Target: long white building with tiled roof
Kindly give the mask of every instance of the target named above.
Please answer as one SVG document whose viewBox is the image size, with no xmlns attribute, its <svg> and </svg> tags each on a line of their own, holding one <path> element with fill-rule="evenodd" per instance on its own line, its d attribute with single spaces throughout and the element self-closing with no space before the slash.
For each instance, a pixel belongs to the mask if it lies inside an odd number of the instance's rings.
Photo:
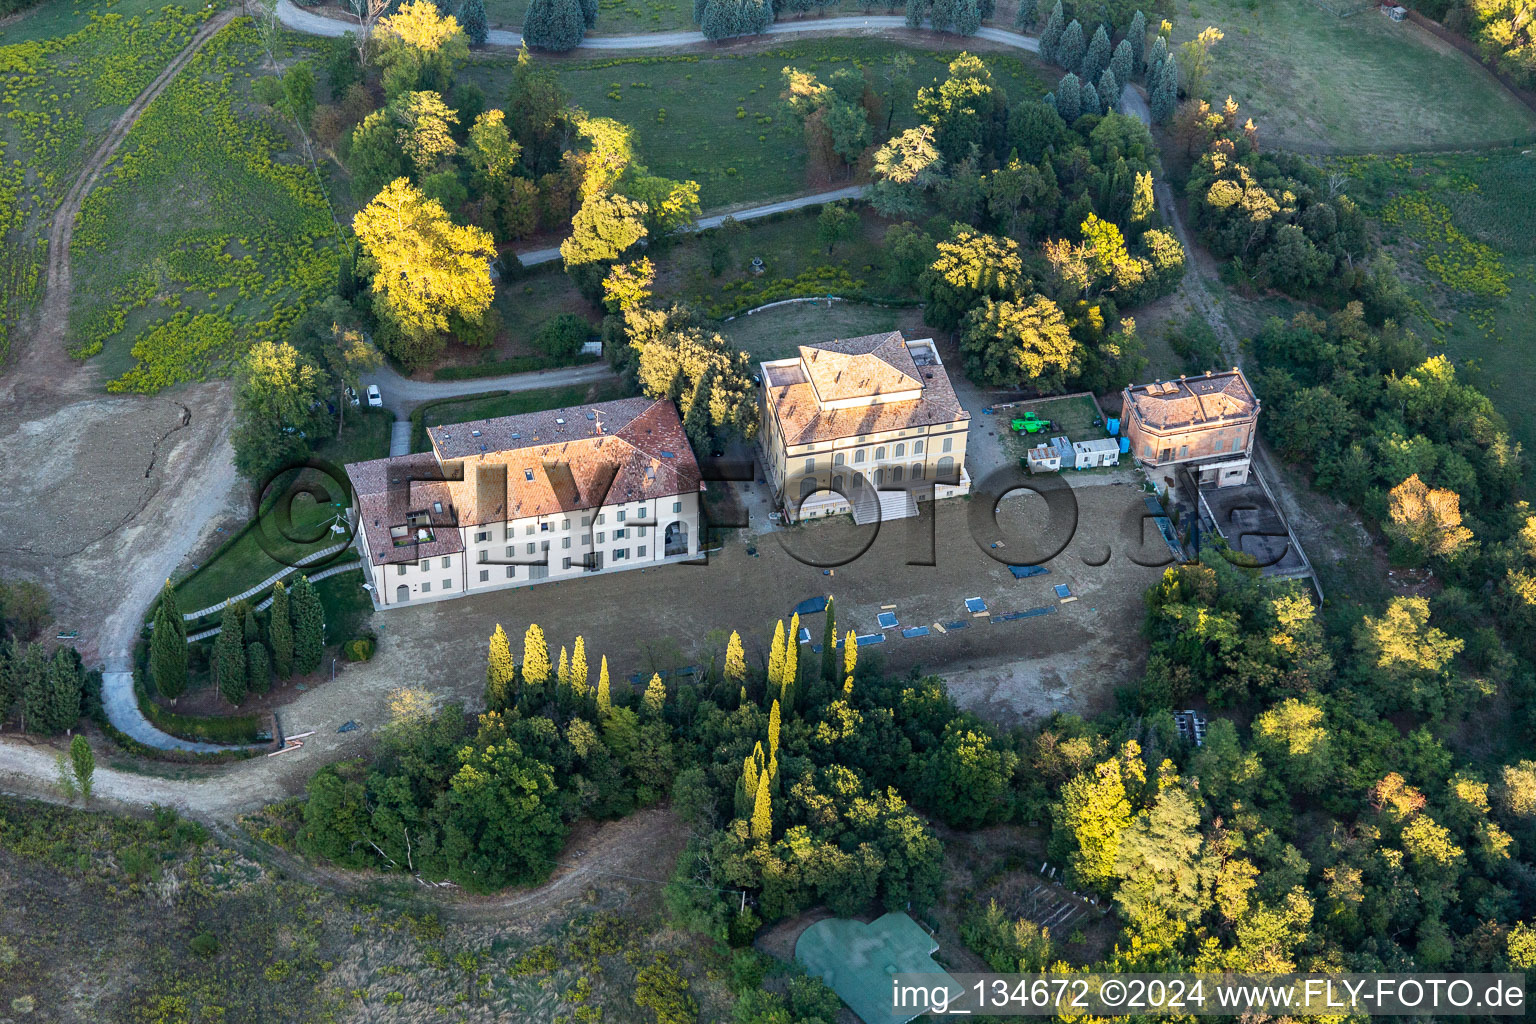
<svg viewBox="0 0 1536 1024">
<path fill-rule="evenodd" d="M 381 608 L 683 560 L 699 552 L 701 473 L 672 403 L 633 398 L 542 412 L 430 427 L 431 452 L 349 464 L 356 538 L 376 605 Z"/>
<path fill-rule="evenodd" d="M 965 460 L 969 415 L 960 405 L 933 340 L 906 340 L 898 330 L 886 333 L 799 347 L 798 356 L 761 363 L 761 438 L 764 462 L 777 502 L 791 520 L 851 512 L 858 523 L 914 515 L 917 501 L 963 495 L 971 488 Z"/>
</svg>

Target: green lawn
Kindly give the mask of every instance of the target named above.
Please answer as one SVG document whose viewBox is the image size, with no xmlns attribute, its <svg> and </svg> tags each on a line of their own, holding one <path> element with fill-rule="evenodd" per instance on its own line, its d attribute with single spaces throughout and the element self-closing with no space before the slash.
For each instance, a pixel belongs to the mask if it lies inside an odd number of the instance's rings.
<svg viewBox="0 0 1536 1024">
<path fill-rule="evenodd" d="M 1211 24 L 1226 34 L 1213 51 L 1214 65 L 1208 91 L 1219 99 L 1231 94 L 1259 126 L 1261 142 L 1337 152 L 1362 152 L 1463 146 L 1530 138 L 1536 130 L 1536 116 L 1471 59 L 1410 23 L 1393 23 L 1373 8 L 1345 19 L 1334 16 L 1307 0 L 1173 0 L 1174 42 L 1183 42 Z"/>
<path fill-rule="evenodd" d="M 783 67 L 790 64 L 826 75 L 840 66 L 854 64 L 868 68 L 876 89 L 885 90 L 884 67 L 893 53 L 907 48 L 883 39 L 803 39 L 759 53 L 716 53 L 563 61 L 557 65 L 560 80 L 575 102 L 590 113 L 619 119 L 635 128 L 640 158 L 654 174 L 699 181 L 703 208 L 714 209 L 757 203 L 821 188 L 836 188 L 849 181 L 843 172 L 828 176 L 808 171 L 801 129 L 784 118 L 780 100 Z M 1046 91 L 1032 55 L 986 54 L 985 59 L 1009 97 L 1038 96 Z M 914 122 L 911 107 L 915 88 L 942 76 L 954 54 L 909 49 L 918 60 L 911 91 L 897 99 L 896 131 Z M 461 73 L 495 101 L 505 96 L 513 65 L 508 60 L 481 60 Z"/>
<path fill-rule="evenodd" d="M 271 111 L 255 108 L 250 99 L 251 80 L 266 73 L 265 55 L 249 22 L 238 22 L 212 39 L 136 123 L 111 171 L 85 201 L 71 248 L 75 276 L 70 338 L 72 351 L 85 357 L 99 354 L 116 390 L 144 392 L 221 373 L 255 341 L 284 337 L 302 308 L 334 287 L 336 268 L 335 227 L 322 187 L 307 162 L 291 149 L 286 125 Z M 280 39 L 279 59 L 294 57 Z"/>
<path fill-rule="evenodd" d="M 796 355 L 800 345 L 823 343 L 831 339 L 855 337 L 897 329 L 901 311 L 851 302 L 815 302 L 776 307 L 751 316 L 742 316 L 721 327 L 722 331 L 728 332 L 733 344 L 751 354 L 754 361 L 778 359 Z"/>
<path fill-rule="evenodd" d="M 1381 219 L 1383 243 L 1394 253 L 1413 293 L 1423 299 L 1426 317 L 1421 327 L 1439 335 L 1445 351 L 1508 419 L 1512 433 L 1528 453 L 1536 451 L 1536 415 L 1528 398 L 1536 383 L 1536 348 L 1531 345 L 1531 324 L 1536 321 L 1536 237 L 1530 230 L 1531 210 L 1536 208 L 1536 157 L 1515 149 L 1482 154 L 1458 154 L 1338 161 L 1338 166 L 1352 175 L 1351 189 L 1367 212 Z"/>
<path fill-rule="evenodd" d="M 514 392 L 492 392 L 429 403 L 419 407 L 412 415 L 412 451 L 423 452 L 432 449 L 425 432 L 428 427 L 527 413 L 622 398 L 630 394 L 616 380 L 589 385 L 578 385 Z"/>
</svg>

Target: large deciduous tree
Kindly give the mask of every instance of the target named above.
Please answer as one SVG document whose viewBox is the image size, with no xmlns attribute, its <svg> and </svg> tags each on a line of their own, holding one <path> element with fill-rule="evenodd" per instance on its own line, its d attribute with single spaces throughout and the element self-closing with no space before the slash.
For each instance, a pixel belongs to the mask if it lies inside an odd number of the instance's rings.
<svg viewBox="0 0 1536 1024">
<path fill-rule="evenodd" d="M 925 302 L 924 318 L 927 323 L 945 330 L 955 329 L 969 310 L 983 298 L 1012 299 L 1021 293 L 1027 285 L 1017 243 L 1010 239 L 965 230 L 950 240 L 937 243 L 938 257 L 920 279 L 919 289 Z"/>
<path fill-rule="evenodd" d="M 1041 392 L 1061 391 L 1078 366 L 1077 347 L 1060 309 L 1048 297 L 1037 295 L 1027 302 L 986 298 L 966 316 L 961 330 L 960 345 L 968 377 L 987 386 L 1014 388 L 1026 387 Z"/>
<path fill-rule="evenodd" d="M 236 374 L 236 423 L 231 437 L 237 469 L 249 479 L 258 480 L 288 464 L 307 458 L 311 449 L 306 433 L 315 426 L 313 406 L 324 397 L 325 383 L 321 370 L 288 343 L 258 342 L 242 362 Z"/>
<path fill-rule="evenodd" d="M 943 174 L 943 161 L 935 146 L 933 125 L 924 124 L 901 133 L 888 141 L 876 151 L 872 171 L 874 181 L 870 193 L 870 204 L 885 217 L 908 217 L 916 215 L 922 208 L 924 194 Z"/>
</svg>

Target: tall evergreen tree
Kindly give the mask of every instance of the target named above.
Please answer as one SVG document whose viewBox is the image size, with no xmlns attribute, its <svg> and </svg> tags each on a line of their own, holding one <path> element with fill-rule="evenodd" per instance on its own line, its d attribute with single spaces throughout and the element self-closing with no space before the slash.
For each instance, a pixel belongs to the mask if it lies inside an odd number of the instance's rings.
<svg viewBox="0 0 1536 1024">
<path fill-rule="evenodd" d="M 516 665 L 511 652 L 508 638 L 502 626 L 498 623 L 490 638 L 487 660 L 487 672 L 485 690 L 485 702 L 488 711 L 503 712 L 511 708 L 515 701 L 515 687 Z"/>
<path fill-rule="evenodd" d="M 583 636 L 577 636 L 574 643 L 570 669 L 570 685 L 574 695 L 581 700 L 585 700 L 590 690 L 590 678 Z"/>
<path fill-rule="evenodd" d="M 750 829 L 751 838 L 757 842 L 768 843 L 772 837 L 772 819 L 771 796 L 769 790 L 769 773 L 765 771 L 759 774 Z"/>
<path fill-rule="evenodd" d="M 285 681 L 292 676 L 294 661 L 294 640 L 292 615 L 289 592 L 281 581 L 274 585 L 273 602 L 269 609 L 268 636 L 272 657 L 272 665 L 278 680 Z"/>
<path fill-rule="evenodd" d="M 570 687 L 570 667 L 568 649 L 562 644 L 558 660 L 556 676 L 558 688 L 562 691 Z"/>
<path fill-rule="evenodd" d="M 1084 56 L 1086 46 L 1081 24 L 1074 18 L 1066 27 L 1055 50 L 1055 62 L 1070 72 L 1075 72 L 1080 66 Z"/>
<path fill-rule="evenodd" d="M 1104 112 L 1096 89 L 1092 82 L 1082 84 L 1080 92 L 1080 107 L 1081 115 L 1098 115 Z"/>
<path fill-rule="evenodd" d="M 1109 36 L 1102 22 L 1095 31 L 1089 44 L 1079 73 L 1082 80 L 1090 83 L 1096 81 L 1109 64 L 1112 52 Z"/>
<path fill-rule="evenodd" d="M 793 613 L 786 641 L 781 687 L 786 697 L 786 709 L 792 710 L 794 706 L 794 693 L 799 677 L 799 668 L 800 626 L 798 613 Z"/>
<path fill-rule="evenodd" d="M 727 645 L 723 673 L 724 678 L 739 685 L 744 682 L 746 674 L 746 664 L 743 646 L 738 632 L 733 631 Z"/>
<path fill-rule="evenodd" d="M 1151 98 L 1150 110 L 1153 121 L 1160 124 L 1165 123 L 1171 119 L 1177 107 L 1178 89 L 1178 68 L 1176 58 L 1170 57 L 1162 63 L 1156 91 Z"/>
<path fill-rule="evenodd" d="M 1039 56 L 1048 63 L 1058 63 L 1057 53 L 1062 35 L 1065 29 L 1065 16 L 1062 0 L 1056 0 L 1040 37 Z"/>
<path fill-rule="evenodd" d="M 481 46 L 485 44 L 488 32 L 487 19 L 483 0 L 464 0 L 458 19 L 467 37 L 472 45 Z"/>
<path fill-rule="evenodd" d="M 665 686 L 659 673 L 654 673 L 642 696 L 641 708 L 644 713 L 648 718 L 659 719 L 664 711 L 666 692 Z"/>
<path fill-rule="evenodd" d="M 606 716 L 611 712 L 612 708 L 611 702 L 609 673 L 606 655 L 601 657 L 596 699 L 597 709 L 600 714 Z"/>
<path fill-rule="evenodd" d="M 741 787 L 739 791 L 742 797 L 737 806 L 737 817 L 750 820 L 758 786 L 760 772 L 754 755 L 748 753 L 743 760 L 743 773 L 740 782 Z"/>
<path fill-rule="evenodd" d="M 1098 98 L 1102 105 L 1104 114 L 1118 109 L 1122 89 L 1113 70 L 1106 69 L 1100 77 L 1097 88 Z"/>
<path fill-rule="evenodd" d="M 83 734 L 75 736 L 70 746 L 70 758 L 76 782 L 79 787 L 83 801 L 89 803 L 92 795 L 95 764 L 94 754 L 89 742 Z"/>
<path fill-rule="evenodd" d="M 1160 35 L 1155 39 L 1146 54 L 1144 68 L 1146 76 L 1146 85 L 1150 93 L 1155 87 L 1157 79 L 1153 77 L 1158 74 L 1161 66 L 1169 57 L 1167 38 Z"/>
<path fill-rule="evenodd" d="M 19 701 L 19 692 L 16 685 L 16 667 L 14 662 L 16 655 L 15 641 L 8 638 L 0 638 L 0 729 L 2 729 Z"/>
<path fill-rule="evenodd" d="M 1070 125 L 1081 115 L 1081 87 L 1076 75 L 1069 71 L 1060 81 L 1055 92 L 1058 113 L 1064 122 Z"/>
<path fill-rule="evenodd" d="M 47 672 L 47 711 L 44 731 L 50 734 L 73 730 L 81 716 L 85 673 L 79 654 L 74 648 L 64 647 L 55 651 Z"/>
<path fill-rule="evenodd" d="M 775 632 L 770 648 L 767 672 L 767 685 L 770 696 L 782 687 L 783 669 L 785 654 L 785 628 L 783 620 L 779 620 L 776 624 Z"/>
<path fill-rule="evenodd" d="M 46 651 L 40 643 L 30 643 L 22 650 L 18 648 L 18 656 L 13 659 L 14 683 L 17 690 L 21 707 L 21 723 L 23 731 L 44 734 L 53 733 L 51 712 L 52 702 L 52 689 L 50 683 L 50 664 Z"/>
<path fill-rule="evenodd" d="M 981 26 L 983 18 L 978 0 L 957 0 L 955 6 L 953 30 L 958 34 L 966 36 L 975 35 Z"/>
<path fill-rule="evenodd" d="M 522 37 L 528 46 L 559 52 L 566 52 L 579 46 L 586 30 L 586 22 L 581 0 L 531 0 L 522 26 Z"/>
<path fill-rule="evenodd" d="M 769 715 L 768 728 L 769 753 L 770 757 L 776 758 L 776 753 L 779 746 L 781 727 L 781 705 L 776 699 L 772 704 Z"/>
<path fill-rule="evenodd" d="M 855 630 L 849 629 L 845 637 L 844 644 L 844 682 L 845 690 L 851 692 L 852 684 L 857 661 L 857 644 Z"/>
<path fill-rule="evenodd" d="M 325 642 L 323 609 L 317 594 L 307 577 L 301 574 L 295 583 L 290 596 L 295 648 L 294 653 L 295 670 L 302 675 L 307 675 L 318 670 L 322 662 Z"/>
<path fill-rule="evenodd" d="M 188 647 L 185 637 L 185 626 L 168 580 L 154 616 L 154 626 L 150 638 L 149 667 L 150 677 L 158 693 L 174 703 L 188 686 Z"/>
<path fill-rule="evenodd" d="M 905 25 L 910 28 L 920 28 L 928 13 L 928 0 L 906 0 L 905 13 Z"/>
<path fill-rule="evenodd" d="M 825 615 L 820 673 L 822 679 L 835 686 L 838 681 L 836 677 L 837 661 L 835 607 L 833 598 L 829 596 L 825 611 Z"/>
<path fill-rule="evenodd" d="M 1117 81 L 1122 87 L 1130 82 L 1137 66 L 1133 51 L 1129 39 L 1122 39 L 1114 51 L 1109 64 L 1109 70 L 1113 71 Z"/>
<path fill-rule="evenodd" d="M 271 685 L 271 661 L 269 653 L 265 645 L 258 639 L 247 644 L 247 685 L 250 692 L 258 695 L 267 693 Z"/>
<path fill-rule="evenodd" d="M 1147 25 L 1143 11 L 1137 10 L 1126 33 L 1126 39 L 1131 45 L 1133 58 L 1132 71 L 1142 67 L 1145 58 Z M 1128 83 L 1129 78 L 1121 80 L 1123 84 Z"/>
<path fill-rule="evenodd" d="M 1023 33 L 1028 34 L 1034 29 L 1038 20 L 1038 0 L 1019 0 L 1016 7 L 1014 22 L 1014 27 Z"/>
<path fill-rule="evenodd" d="M 239 705 L 245 699 L 247 692 L 247 658 L 243 634 L 244 628 L 244 609 L 234 605 L 226 605 L 221 618 L 220 632 L 214 644 L 212 660 L 216 683 L 221 694 L 231 705 Z"/>
<path fill-rule="evenodd" d="M 532 688 L 542 687 L 549 681 L 551 670 L 549 651 L 542 628 L 536 623 L 531 623 L 525 632 L 521 673 L 524 686 Z"/>
</svg>

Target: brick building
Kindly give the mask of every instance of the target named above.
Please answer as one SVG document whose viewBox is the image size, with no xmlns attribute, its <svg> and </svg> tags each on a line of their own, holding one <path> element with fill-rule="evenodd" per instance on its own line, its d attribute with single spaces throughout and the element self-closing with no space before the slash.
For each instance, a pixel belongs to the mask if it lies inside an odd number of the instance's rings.
<svg viewBox="0 0 1536 1024">
<path fill-rule="evenodd" d="M 1156 467 L 1186 464 L 1202 486 L 1229 486 L 1247 482 L 1260 405 L 1240 368 L 1226 371 L 1126 387 L 1122 397 L 1122 434 L 1129 440 L 1130 454 L 1145 466 Z"/>
</svg>

